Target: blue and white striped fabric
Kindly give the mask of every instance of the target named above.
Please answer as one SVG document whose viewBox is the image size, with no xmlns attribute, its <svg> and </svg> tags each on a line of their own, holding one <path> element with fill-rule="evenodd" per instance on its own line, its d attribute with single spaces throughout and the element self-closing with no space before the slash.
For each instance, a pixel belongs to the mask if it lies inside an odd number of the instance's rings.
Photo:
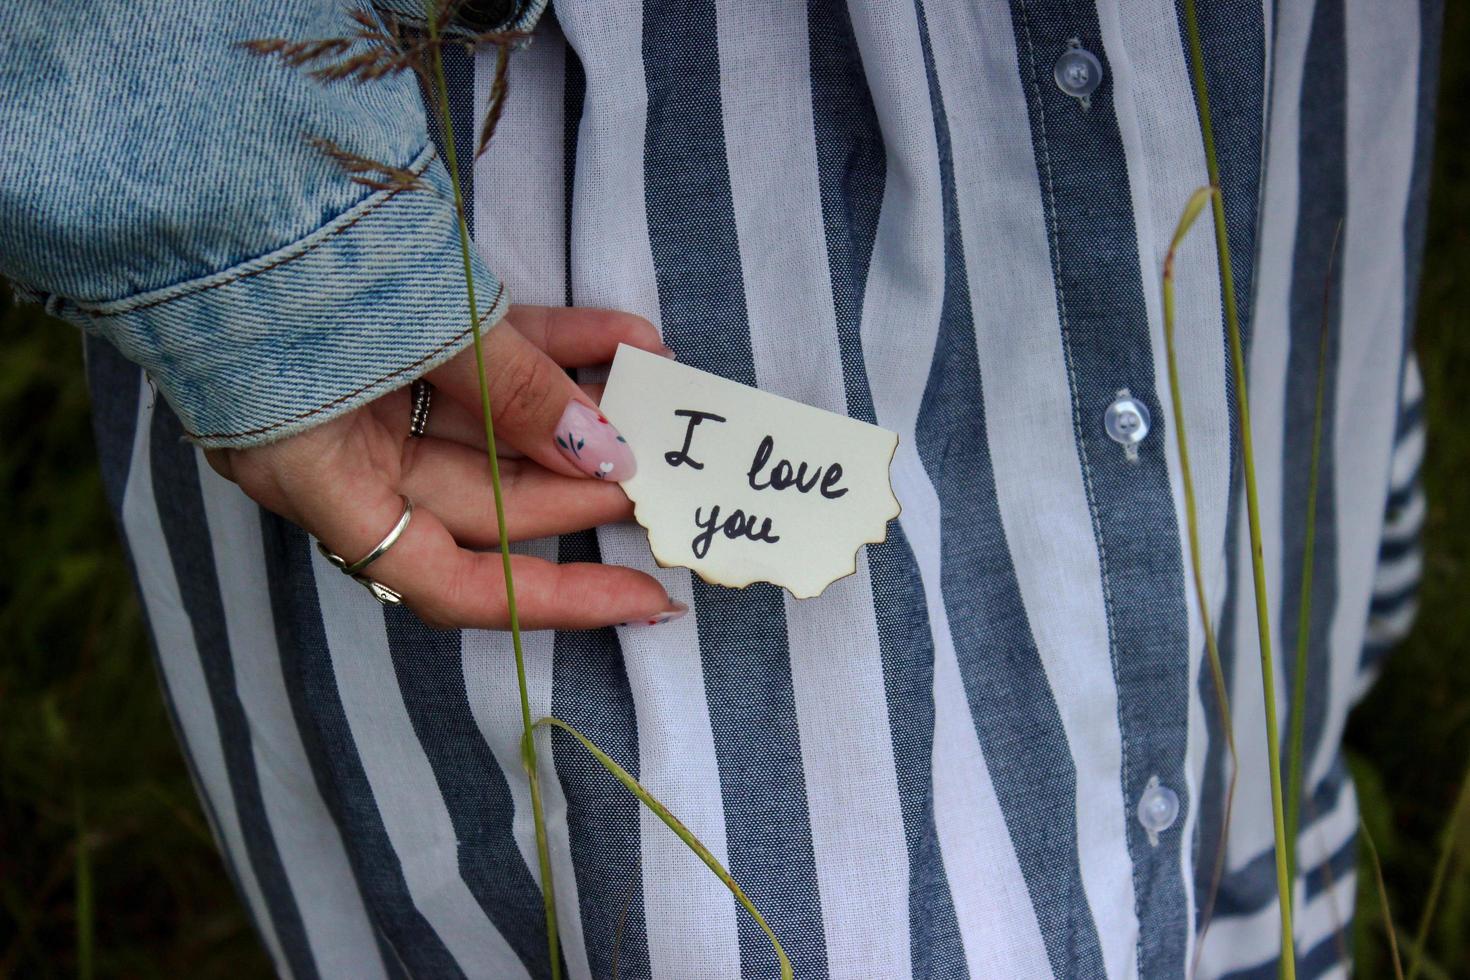
<svg viewBox="0 0 1470 980">
<path fill-rule="evenodd" d="M 1233 398 L 1212 240 L 1198 230 L 1177 259 L 1181 369 L 1205 560 L 1240 749 L 1239 788 L 1228 836 L 1221 822 L 1229 769 L 1190 579 L 1157 282 L 1171 230 L 1206 169 L 1176 0 L 564 1 L 512 63 L 511 96 L 494 148 L 470 173 L 477 244 L 519 301 L 617 307 L 650 317 L 685 363 L 896 430 L 901 521 L 819 600 L 797 601 L 767 585 L 731 592 L 655 566 L 638 528 L 616 526 L 524 546 L 542 557 L 624 563 L 655 574 L 692 614 L 661 628 L 527 636 L 532 712 L 566 718 L 634 773 L 723 860 L 773 925 L 801 978 L 1186 977 L 1274 977 L 1278 934 L 1260 680 Z M 104 473 L 127 540 L 184 749 L 235 881 L 280 972 L 293 977 L 547 977 L 548 963 L 509 641 L 503 634 L 434 632 L 402 610 L 386 610 L 317 556 L 302 531 L 260 510 L 207 466 L 136 370 L 96 342 L 89 352 Z M 1283 0 L 1203 4 L 1204 44 L 1248 353 L 1270 602 L 1284 693 L 1295 639 L 1319 324 L 1333 230 L 1344 222 L 1329 304 L 1330 339 L 1305 733 L 1307 765 L 1295 920 L 1302 977 L 1343 976 L 1354 901 L 1356 802 L 1339 747 L 1345 715 L 1413 614 L 1420 523 L 1421 387 L 1408 350 L 1424 221 L 1439 16 L 1437 0 Z M 694 856 L 567 737 L 543 735 L 546 805 L 567 975 L 681 980 L 777 975 L 767 940 Z M 1086 109 L 1055 85 L 1052 66 L 1072 41 L 1099 57 L 1105 76 Z M 1151 411 L 1153 427 L 1132 458 L 1102 428 L 1105 409 L 1125 389 Z M 489 93 L 489 55 L 457 63 L 457 110 L 467 123 Z M 1152 782 L 1178 794 L 1179 818 L 1151 839 L 1135 808 Z"/>
</svg>

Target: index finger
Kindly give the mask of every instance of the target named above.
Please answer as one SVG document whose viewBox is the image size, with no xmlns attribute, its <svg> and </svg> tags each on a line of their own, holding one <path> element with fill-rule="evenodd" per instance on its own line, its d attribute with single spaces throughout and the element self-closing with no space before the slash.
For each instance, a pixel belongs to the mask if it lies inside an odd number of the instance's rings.
<svg viewBox="0 0 1470 980">
<path fill-rule="evenodd" d="M 507 444 L 554 472 L 620 482 L 633 474 L 636 463 L 624 439 L 560 366 L 505 320 L 492 328 L 483 339 L 487 386 L 497 442 Z M 429 374 L 431 381 L 482 420 L 477 362 L 472 351 L 466 351 Z"/>
<path fill-rule="evenodd" d="M 587 367 L 610 362 L 620 344 L 625 344 L 673 358 L 673 353 L 662 341 L 656 327 L 644 317 L 624 312 L 598 308 L 530 306 L 511 306 L 507 318 L 517 331 L 561 366 L 567 368 Z"/>
</svg>

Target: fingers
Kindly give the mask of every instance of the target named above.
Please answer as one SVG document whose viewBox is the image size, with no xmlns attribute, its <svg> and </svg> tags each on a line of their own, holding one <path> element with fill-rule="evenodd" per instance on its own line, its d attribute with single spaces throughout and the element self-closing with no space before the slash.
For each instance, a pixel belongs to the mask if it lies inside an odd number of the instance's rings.
<svg viewBox="0 0 1470 980">
<path fill-rule="evenodd" d="M 428 437 L 446 440 L 476 449 L 483 453 L 485 444 L 484 425 L 478 413 L 473 413 L 458 401 L 445 397 L 432 402 L 425 433 Z M 599 383 L 582 383 L 578 386 L 588 401 L 595 405 L 600 403 L 605 386 Z M 502 439 L 497 439 L 497 455 L 506 458 L 521 458 L 525 455 L 507 445 Z"/>
<path fill-rule="evenodd" d="M 585 400 L 577 386 L 559 365 L 503 321 L 484 337 L 487 378 L 497 441 L 509 445 L 552 470 L 567 476 L 594 476 L 623 478 L 632 472 L 632 457 L 608 423 L 599 423 L 597 409 Z M 431 372 L 429 378 L 442 391 L 476 411 L 480 405 L 475 361 L 462 354 Z M 588 453 L 588 436 L 600 437 Z"/>
<path fill-rule="evenodd" d="M 423 435 L 448 440 L 483 449 L 485 442 L 484 426 L 480 413 L 470 409 L 455 399 L 447 397 L 431 386 L 428 414 Z M 389 392 L 370 403 L 367 408 L 380 422 L 386 431 L 397 437 L 409 437 L 412 412 L 411 386 L 405 386 Z"/>
<path fill-rule="evenodd" d="M 656 328 L 644 318 L 631 314 L 609 310 L 573 307 L 513 306 L 507 318 L 524 337 L 562 366 L 568 368 L 585 367 L 611 362 L 620 342 L 669 357 L 673 354 L 663 344 Z"/>
<path fill-rule="evenodd" d="M 527 556 L 513 556 L 511 564 L 516 586 L 520 626 L 525 629 L 589 629 L 612 625 L 654 625 L 681 617 L 688 608 L 670 599 L 661 585 L 649 575 L 625 567 L 585 563 L 560 565 Z M 463 605 L 451 603 L 442 607 L 452 622 L 462 622 L 477 628 L 508 628 L 508 614 L 504 607 L 502 565 L 498 561 L 490 562 L 481 582 L 468 575 L 464 581 L 473 587 L 462 595 Z M 489 591 L 489 603 L 480 598 L 484 589 Z M 491 557 L 482 553 L 474 555 L 480 559 Z"/>
<path fill-rule="evenodd" d="M 420 440 L 409 449 L 398 489 L 437 515 L 460 544 L 472 547 L 488 547 L 499 543 L 499 538 L 488 461 L 483 451 L 433 438 Z M 632 505 L 616 484 L 564 477 L 527 461 L 504 459 L 499 464 L 509 540 L 518 541 L 588 529 L 604 524 L 628 520 L 632 515 Z"/>
<path fill-rule="evenodd" d="M 439 439 L 404 440 L 399 415 L 407 402 L 384 407 L 396 420 L 390 428 L 368 406 L 271 444 L 210 454 L 210 461 L 255 501 L 299 525 L 350 563 L 374 550 L 404 512 L 400 489 L 422 498 L 399 538 L 366 570 L 372 579 L 400 593 L 414 610 L 433 625 L 503 629 L 510 624 L 501 556 L 462 548 L 456 534 L 473 543 L 494 541 L 494 525 L 482 451 Z M 682 610 L 653 578 L 630 569 L 598 565 L 558 565 L 518 556 L 513 563 L 523 623 L 529 628 L 591 628 L 626 622 L 655 623 L 678 617 Z M 626 517 L 628 504 L 617 487 L 552 474 L 531 462 L 506 463 L 513 520 L 511 534 L 544 534 Z"/>
<path fill-rule="evenodd" d="M 502 558 L 498 553 L 472 551 L 459 547 L 448 529 L 430 509 L 416 508 L 407 528 L 389 550 L 366 570 L 372 579 L 400 593 L 406 604 L 428 624 L 445 628 L 505 629 L 510 621 Z M 587 629 L 633 622 L 654 624 L 682 615 L 683 607 L 670 600 L 662 586 L 652 577 L 628 568 L 591 564 L 558 565 L 526 556 L 512 556 L 511 565 L 515 583 L 520 625 L 526 629 Z M 401 504 L 395 496 L 391 505 L 381 498 L 371 507 L 373 519 L 390 528 L 401 514 Z M 332 530 L 319 535 L 333 551 L 337 547 Z M 352 560 L 359 552 L 339 552 Z"/>
<path fill-rule="evenodd" d="M 473 412 L 455 399 L 446 397 L 431 397 L 430 406 L 424 433 L 429 438 L 445 440 L 484 451 L 485 441 L 485 429 L 478 412 Z"/>
<path fill-rule="evenodd" d="M 605 362 L 611 358 L 619 343 L 631 343 L 649 350 L 664 351 L 651 324 L 639 317 L 607 311 L 519 306 L 484 337 L 488 387 L 497 439 L 557 473 L 617 481 L 632 475 L 635 463 L 625 440 L 567 375 L 564 368 Z M 447 395 L 475 413 L 481 404 L 474 352 L 468 350 L 428 375 Z"/>
</svg>

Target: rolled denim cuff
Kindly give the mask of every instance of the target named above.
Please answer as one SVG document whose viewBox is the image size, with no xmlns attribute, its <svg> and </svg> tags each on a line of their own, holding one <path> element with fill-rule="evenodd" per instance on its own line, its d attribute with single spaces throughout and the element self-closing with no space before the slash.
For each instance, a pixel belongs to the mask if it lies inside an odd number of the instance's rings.
<svg viewBox="0 0 1470 980">
<path fill-rule="evenodd" d="M 49 310 L 111 340 L 125 356 L 146 368 L 196 442 L 206 447 L 246 447 L 279 439 L 347 412 L 414 379 L 454 355 L 473 338 L 449 176 L 428 145 L 408 168 L 422 175 L 419 188 L 376 192 L 302 239 L 280 249 L 203 278 L 105 303 L 83 303 L 50 297 Z M 504 288 L 472 250 L 472 266 L 480 323 L 494 325 L 509 306 Z"/>
</svg>

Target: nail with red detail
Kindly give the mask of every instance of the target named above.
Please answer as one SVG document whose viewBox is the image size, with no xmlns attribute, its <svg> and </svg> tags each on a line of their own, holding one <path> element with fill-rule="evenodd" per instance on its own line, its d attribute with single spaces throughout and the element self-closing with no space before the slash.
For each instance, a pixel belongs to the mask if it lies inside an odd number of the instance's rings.
<svg viewBox="0 0 1470 980">
<path fill-rule="evenodd" d="M 645 619 L 633 620 L 618 625 L 628 627 L 644 627 L 655 626 L 681 618 L 688 613 L 688 605 L 674 600 L 670 608 Z"/>
<path fill-rule="evenodd" d="M 618 482 L 630 478 L 637 469 L 630 447 L 614 426 L 594 408 L 575 399 L 568 404 L 560 420 L 554 437 L 557 447 L 568 460 L 582 472 L 596 479 Z"/>
</svg>

